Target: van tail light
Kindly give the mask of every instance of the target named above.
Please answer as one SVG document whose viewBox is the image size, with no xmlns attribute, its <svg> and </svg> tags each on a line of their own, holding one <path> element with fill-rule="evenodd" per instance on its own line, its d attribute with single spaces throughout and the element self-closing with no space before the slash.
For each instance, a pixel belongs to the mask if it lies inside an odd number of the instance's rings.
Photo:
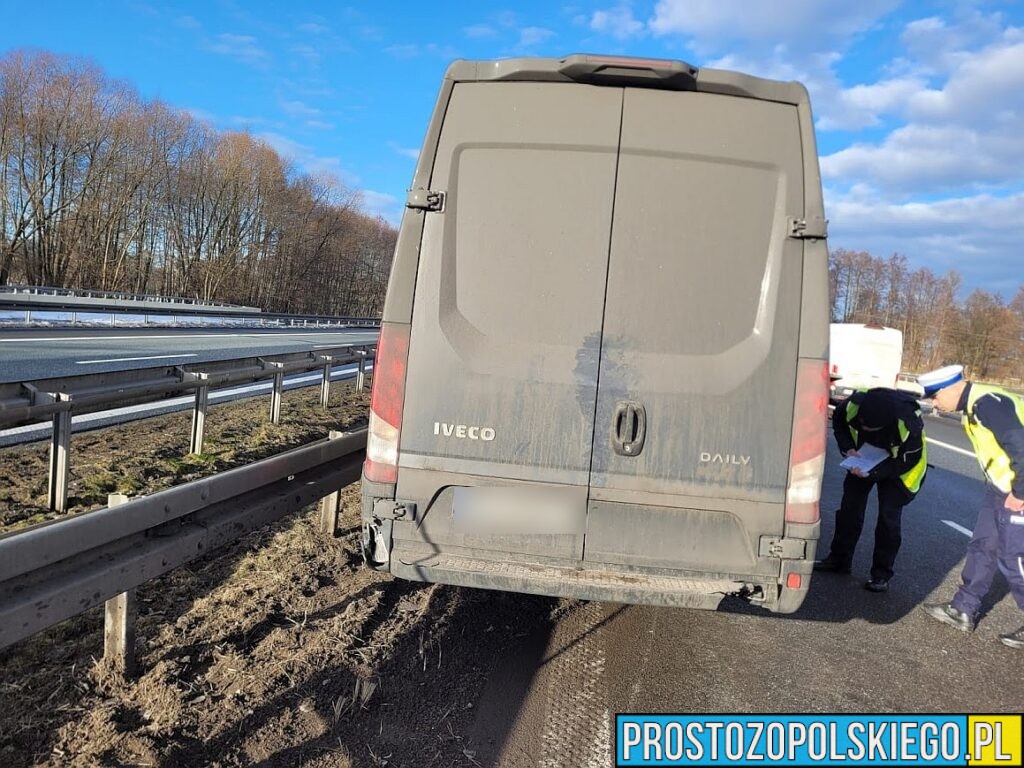
<svg viewBox="0 0 1024 768">
<path fill-rule="evenodd" d="M 398 471 L 398 451 L 404 405 L 410 334 L 410 326 L 406 324 L 382 323 L 373 369 L 371 404 L 364 474 L 366 481 L 382 483 L 396 483 Z"/>
<path fill-rule="evenodd" d="M 798 363 L 789 473 L 785 510 L 785 521 L 793 523 L 813 523 L 818 521 L 820 494 L 826 451 L 827 411 L 829 399 L 829 387 L 828 364 L 823 360 L 801 359 Z"/>
</svg>

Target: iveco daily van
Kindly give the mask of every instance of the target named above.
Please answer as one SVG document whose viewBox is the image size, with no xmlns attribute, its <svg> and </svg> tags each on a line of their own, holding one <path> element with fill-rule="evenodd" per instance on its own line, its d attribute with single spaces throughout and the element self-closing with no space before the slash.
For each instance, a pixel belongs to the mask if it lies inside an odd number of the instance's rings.
<svg viewBox="0 0 1024 768">
<path fill-rule="evenodd" d="M 446 73 L 408 195 L 390 277 L 374 374 L 367 454 L 363 477 L 363 548 L 368 564 L 407 579 L 590 599 L 714 608 L 725 595 L 737 595 L 777 612 L 793 612 L 806 596 L 818 533 L 828 396 L 827 260 L 822 196 L 810 107 L 805 87 L 670 61 L 576 55 L 565 58 L 453 62 Z"/>
</svg>

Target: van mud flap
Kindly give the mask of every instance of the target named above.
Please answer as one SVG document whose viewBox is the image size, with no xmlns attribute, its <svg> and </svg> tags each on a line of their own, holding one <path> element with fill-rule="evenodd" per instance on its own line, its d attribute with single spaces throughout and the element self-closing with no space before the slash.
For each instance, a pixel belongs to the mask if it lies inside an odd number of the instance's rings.
<svg viewBox="0 0 1024 768">
<path fill-rule="evenodd" d="M 743 592 L 744 584 L 736 581 L 691 579 L 681 577 L 518 562 L 499 562 L 443 553 L 418 556 L 407 552 L 395 552 L 392 557 L 390 570 L 395 575 L 404 579 L 551 596 L 632 604 L 644 604 L 707 609 L 715 609 L 726 595 L 735 595 Z"/>
<path fill-rule="evenodd" d="M 388 570 L 390 558 L 390 550 L 392 527 L 392 520 L 385 520 L 375 519 L 370 521 L 364 521 L 362 525 L 361 548 L 364 562 L 367 566 L 376 570 Z"/>
</svg>

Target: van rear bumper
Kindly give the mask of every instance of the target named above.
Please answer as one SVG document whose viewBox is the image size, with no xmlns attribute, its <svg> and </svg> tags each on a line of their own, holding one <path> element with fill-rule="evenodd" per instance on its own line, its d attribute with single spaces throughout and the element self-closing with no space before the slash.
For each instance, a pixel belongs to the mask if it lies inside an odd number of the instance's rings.
<svg viewBox="0 0 1024 768">
<path fill-rule="evenodd" d="M 739 594 L 744 586 L 741 582 L 691 579 L 639 573 L 630 573 L 542 564 L 493 561 L 448 554 L 437 555 L 409 562 L 396 552 L 391 560 L 390 569 L 393 574 L 404 579 L 551 596 L 635 604 L 645 604 L 708 609 L 715 609 L 726 595 Z"/>
<path fill-rule="evenodd" d="M 806 571 L 799 589 L 783 588 L 779 582 L 761 576 L 748 579 L 732 575 L 706 575 L 695 573 L 668 573 L 640 568 L 627 569 L 605 564 L 581 565 L 569 562 L 493 559 L 474 553 L 424 551 L 415 546 L 404 548 L 405 542 L 395 542 L 396 547 L 391 553 L 386 568 L 395 576 L 409 580 L 577 599 L 715 610 L 725 596 L 736 596 L 773 612 L 790 613 L 797 609 L 806 595 L 812 562 L 788 561 L 786 570 Z"/>
</svg>

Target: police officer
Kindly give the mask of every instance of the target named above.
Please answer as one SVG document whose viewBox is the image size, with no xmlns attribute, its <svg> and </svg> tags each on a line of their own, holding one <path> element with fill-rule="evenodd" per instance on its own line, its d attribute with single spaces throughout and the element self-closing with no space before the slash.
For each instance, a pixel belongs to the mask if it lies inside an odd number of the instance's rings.
<svg viewBox="0 0 1024 768">
<path fill-rule="evenodd" d="M 856 391 L 845 403 L 838 404 L 833 415 L 833 431 L 840 451 L 847 457 L 856 456 L 866 443 L 885 450 L 888 456 L 867 472 L 857 468 L 849 470 L 844 482 L 841 506 L 836 515 L 836 523 L 829 556 L 815 563 L 815 570 L 850 574 L 854 551 L 862 531 L 869 493 L 876 485 L 878 490 L 878 513 L 871 575 L 864 587 L 873 592 L 888 592 L 896 557 L 901 544 L 901 520 L 903 507 L 915 498 L 924 480 L 927 462 L 923 422 L 917 401 L 909 394 L 886 388 Z"/>
<path fill-rule="evenodd" d="M 967 633 L 974 629 L 981 602 L 990 587 L 997 568 L 1003 572 L 1017 605 L 1024 611 L 1024 398 L 1000 388 L 966 381 L 962 377 L 962 366 L 949 366 L 918 378 L 927 391 L 933 390 L 935 406 L 942 411 L 962 412 L 962 422 L 988 482 L 961 575 L 962 584 L 950 602 L 926 604 L 922 608 L 934 618 Z M 1015 631 L 1000 636 L 1000 641 L 1011 648 L 1024 649 L 1024 625 Z"/>
</svg>

